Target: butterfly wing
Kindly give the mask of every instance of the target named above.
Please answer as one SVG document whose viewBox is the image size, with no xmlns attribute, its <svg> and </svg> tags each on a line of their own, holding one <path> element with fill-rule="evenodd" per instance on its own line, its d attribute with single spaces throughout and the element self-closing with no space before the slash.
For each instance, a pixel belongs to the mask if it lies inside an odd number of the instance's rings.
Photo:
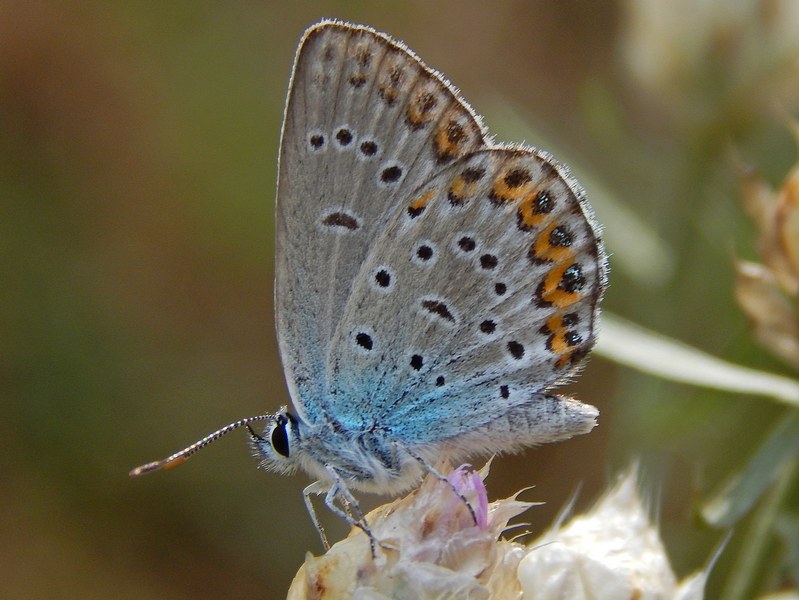
<svg viewBox="0 0 799 600">
<path fill-rule="evenodd" d="M 596 413 L 573 401 L 545 395 L 544 391 L 573 374 L 594 343 L 598 304 L 605 286 L 606 257 L 582 189 L 563 168 L 542 152 L 519 148 L 495 148 L 477 151 L 444 168 L 400 202 L 363 263 L 337 331 L 326 372 L 330 374 L 330 401 L 337 417 L 353 428 L 385 427 L 405 445 L 422 444 L 491 429 L 491 422 L 526 414 L 533 423 L 519 434 L 527 436 L 523 445 L 563 438 L 588 430 Z"/>
<path fill-rule="evenodd" d="M 295 407 L 306 420 L 316 421 L 324 409 L 327 392 L 323 375 L 335 332 L 366 256 L 405 191 L 416 188 L 441 167 L 484 145 L 482 128 L 471 110 L 456 98 L 455 91 L 404 46 L 369 28 L 327 21 L 308 29 L 298 49 L 286 106 L 281 141 L 276 216 L 276 329 L 286 376 Z"/>
</svg>

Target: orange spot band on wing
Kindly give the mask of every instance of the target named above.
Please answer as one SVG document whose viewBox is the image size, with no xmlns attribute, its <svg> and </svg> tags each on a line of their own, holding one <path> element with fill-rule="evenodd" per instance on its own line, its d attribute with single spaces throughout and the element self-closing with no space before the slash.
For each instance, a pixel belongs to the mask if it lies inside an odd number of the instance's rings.
<svg viewBox="0 0 799 600">
<path fill-rule="evenodd" d="M 549 318 L 540 331 L 548 336 L 547 341 L 547 349 L 558 356 L 555 363 L 555 367 L 559 369 L 563 369 L 574 363 L 576 358 L 584 351 L 580 348 L 580 339 L 570 342 L 569 338 L 573 336 L 570 328 L 575 322 L 573 318 L 568 319 L 564 317 L 562 313 L 558 313 Z"/>
<path fill-rule="evenodd" d="M 462 175 L 458 175 L 452 182 L 448 190 L 448 198 L 455 204 L 463 204 L 466 199 L 474 196 L 476 192 L 477 184 L 474 182 L 467 181 Z"/>
<path fill-rule="evenodd" d="M 468 185 L 461 176 L 457 176 L 453 181 L 449 188 L 448 192 L 451 198 L 453 195 L 461 200 L 467 195 L 467 189 Z"/>
<path fill-rule="evenodd" d="M 561 314 L 556 314 L 547 321 L 546 326 L 551 333 L 549 344 L 551 351 L 558 355 L 562 355 L 570 351 L 570 347 L 566 341 L 566 334 L 568 331 Z"/>
<path fill-rule="evenodd" d="M 531 247 L 531 255 L 536 259 L 543 261 L 548 261 L 558 263 L 571 263 L 574 253 L 568 246 L 553 246 L 551 243 L 551 235 L 558 223 L 553 222 L 538 234 Z"/>
<path fill-rule="evenodd" d="M 537 184 L 527 170 L 519 167 L 508 168 L 495 179 L 490 195 L 492 200 L 499 203 L 519 201 L 530 195 L 534 196 L 537 188 Z"/>
<path fill-rule="evenodd" d="M 563 278 L 566 271 L 573 264 L 571 260 L 560 263 L 550 270 L 545 277 L 540 295 L 542 300 L 559 308 L 565 308 L 578 301 L 584 296 L 578 292 L 570 292 L 558 287 Z"/>
<path fill-rule="evenodd" d="M 573 357 L 574 353 L 563 354 L 560 358 L 558 358 L 555 364 L 556 368 L 561 369 L 566 367 L 573 361 Z"/>
<path fill-rule="evenodd" d="M 447 160 L 455 158 L 461 154 L 461 147 L 468 139 L 467 133 L 462 125 L 453 118 L 444 122 L 437 130 L 434 139 L 436 154 L 440 160 Z"/>
<path fill-rule="evenodd" d="M 543 221 L 547 215 L 536 211 L 536 204 L 538 195 L 538 191 L 534 190 L 523 199 L 520 204 L 518 210 L 519 225 L 524 228 L 533 229 Z"/>
<path fill-rule="evenodd" d="M 431 189 L 424 193 L 420 196 L 411 201 L 409 205 L 409 209 L 413 211 L 418 211 L 425 208 L 430 201 L 436 193 L 436 189 Z"/>
<path fill-rule="evenodd" d="M 434 109 L 438 103 L 438 99 L 434 93 L 429 91 L 423 91 L 416 94 L 416 97 L 408 105 L 406 112 L 406 118 L 408 123 L 414 128 L 421 128 L 432 120 Z"/>
</svg>

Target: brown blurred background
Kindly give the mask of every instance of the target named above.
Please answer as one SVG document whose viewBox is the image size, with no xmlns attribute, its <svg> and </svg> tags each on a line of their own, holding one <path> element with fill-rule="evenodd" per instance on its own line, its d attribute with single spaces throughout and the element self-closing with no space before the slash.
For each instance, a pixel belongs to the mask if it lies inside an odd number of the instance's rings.
<svg viewBox="0 0 799 600">
<path fill-rule="evenodd" d="M 795 160 L 793 142 L 774 106 L 797 113 L 796 36 L 784 31 L 783 3 L 644 2 L 323 2 L 56 2 L 0 0 L 0 576 L 2 598 L 282 598 L 306 551 L 322 551 L 301 499 L 306 477 L 285 478 L 257 471 L 242 434 L 233 434 L 179 469 L 133 481 L 126 475 L 133 465 L 160 458 L 225 423 L 288 403 L 273 330 L 273 220 L 276 156 L 285 92 L 297 42 L 305 27 L 325 16 L 367 23 L 408 43 L 429 65 L 446 73 L 502 141 L 524 141 L 550 149 L 584 182 L 606 229 L 612 269 L 607 309 L 729 360 L 778 372 L 784 368 L 754 344 L 733 298 L 732 256 L 753 256 L 753 228 L 742 211 L 728 151 L 734 146 L 776 184 Z M 524 498 L 548 503 L 526 515 L 539 532 L 579 488 L 577 509 L 588 507 L 617 471 L 638 458 L 677 574 L 701 568 L 723 535 L 692 520 L 695 502 L 744 459 L 780 409 L 765 400 L 688 388 L 631 372 L 596 357 L 569 391 L 601 408 L 600 427 L 587 437 L 495 461 L 488 484 L 492 498 L 535 484 Z M 656 244 L 655 263 L 629 250 L 642 241 L 617 239 L 612 224 L 619 209 L 638 221 Z M 346 533 L 342 523 L 321 509 L 334 539 Z M 724 558 L 713 577 L 724 578 Z"/>
</svg>

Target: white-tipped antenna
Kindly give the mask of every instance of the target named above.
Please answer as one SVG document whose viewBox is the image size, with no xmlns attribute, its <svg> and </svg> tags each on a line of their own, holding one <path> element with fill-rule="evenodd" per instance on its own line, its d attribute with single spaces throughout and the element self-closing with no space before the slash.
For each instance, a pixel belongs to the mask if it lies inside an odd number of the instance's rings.
<svg viewBox="0 0 799 600">
<path fill-rule="evenodd" d="M 129 477 L 137 477 L 150 472 L 163 469 L 168 469 L 181 464 L 198 451 L 228 433 L 243 426 L 249 426 L 250 423 L 275 418 L 275 415 L 268 414 L 245 418 L 234 422 L 214 432 L 207 435 L 196 442 L 164 459 L 148 463 L 135 468 L 129 472 Z"/>
</svg>

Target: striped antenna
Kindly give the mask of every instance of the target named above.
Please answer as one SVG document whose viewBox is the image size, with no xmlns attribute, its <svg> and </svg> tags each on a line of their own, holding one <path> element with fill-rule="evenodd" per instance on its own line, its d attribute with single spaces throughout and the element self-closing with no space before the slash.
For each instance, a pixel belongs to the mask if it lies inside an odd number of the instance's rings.
<svg viewBox="0 0 799 600">
<path fill-rule="evenodd" d="M 243 426 L 249 426 L 250 423 L 270 419 L 274 419 L 275 415 L 269 414 L 246 418 L 234 422 L 214 432 L 209 434 L 187 447 L 175 453 L 164 459 L 148 463 L 135 468 L 129 472 L 129 477 L 137 477 L 150 472 L 164 469 L 168 469 L 181 464 L 198 451 L 215 441 L 224 435 Z"/>
</svg>

